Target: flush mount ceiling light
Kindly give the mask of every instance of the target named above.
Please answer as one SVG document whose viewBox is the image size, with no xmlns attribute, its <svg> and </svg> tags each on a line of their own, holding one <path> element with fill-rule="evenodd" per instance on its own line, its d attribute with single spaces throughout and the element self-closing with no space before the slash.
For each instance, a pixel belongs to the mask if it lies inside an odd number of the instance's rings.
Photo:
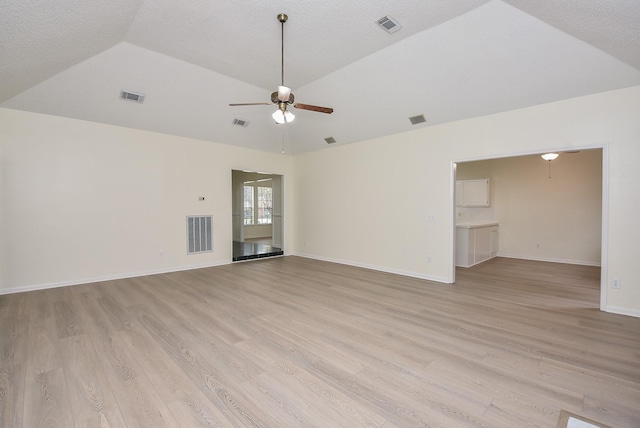
<svg viewBox="0 0 640 428">
<path fill-rule="evenodd" d="M 287 106 L 291 105 L 296 108 L 329 114 L 333 112 L 332 108 L 316 106 L 307 104 L 296 103 L 295 98 L 289 87 L 285 86 L 284 81 L 284 24 L 289 19 L 286 14 L 282 13 L 277 15 L 277 19 L 281 24 L 281 84 L 276 92 L 271 93 L 271 102 L 259 103 L 240 103 L 228 104 L 232 106 L 267 105 L 275 104 L 279 107 L 272 115 L 273 119 L 279 124 L 289 123 L 296 117 L 287 110 Z"/>
</svg>

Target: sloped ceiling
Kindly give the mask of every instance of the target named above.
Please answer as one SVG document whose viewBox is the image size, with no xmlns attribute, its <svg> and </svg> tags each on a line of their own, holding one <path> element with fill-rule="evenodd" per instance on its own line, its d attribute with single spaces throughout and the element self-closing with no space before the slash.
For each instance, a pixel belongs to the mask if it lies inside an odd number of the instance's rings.
<svg viewBox="0 0 640 428">
<path fill-rule="evenodd" d="M 449 3 L 438 0 L 369 1 L 231 0 L 50 0 L 46 2 L 0 0 L 0 106 L 154 131 L 280 153 L 284 142 L 287 153 L 300 153 L 328 147 L 323 138 L 333 136 L 340 145 L 437 124 L 640 84 L 640 3 L 636 0 L 583 1 L 577 0 L 461 0 Z M 276 125 L 270 117 L 275 106 L 229 107 L 228 103 L 267 102 L 280 81 L 280 24 L 275 17 L 282 11 L 290 16 L 285 26 L 285 83 L 293 89 L 297 102 L 334 107 L 333 115 L 293 109 L 297 119 L 288 125 Z M 388 14 L 402 24 L 401 30 L 390 35 L 378 27 L 375 21 Z M 145 103 L 139 104 L 119 100 L 120 89 L 146 94 Z M 413 127 L 408 118 L 423 113 L 428 122 Z M 233 126 L 234 117 L 249 121 L 248 127 Z"/>
</svg>

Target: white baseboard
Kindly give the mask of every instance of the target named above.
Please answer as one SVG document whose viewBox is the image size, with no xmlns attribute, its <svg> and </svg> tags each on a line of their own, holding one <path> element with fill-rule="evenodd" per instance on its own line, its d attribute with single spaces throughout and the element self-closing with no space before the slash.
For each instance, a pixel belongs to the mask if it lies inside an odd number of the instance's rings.
<svg viewBox="0 0 640 428">
<path fill-rule="evenodd" d="M 116 280 L 146 276 L 183 271 L 231 264 L 231 260 L 207 264 L 183 266 L 166 269 L 162 269 L 140 272 L 133 272 L 124 274 L 120 274 L 101 277 L 88 278 L 75 280 L 52 283 L 38 284 L 4 289 L 0 289 L 0 295 L 10 294 L 33 291 L 55 288 Z"/>
<path fill-rule="evenodd" d="M 141 272 L 137 272 L 93 278 L 87 278 L 79 280 L 40 284 L 18 287 L 4 289 L 0 289 L 0 295 L 10 294 L 56 288 L 123 279 L 168 273 L 226 265 L 231 264 L 232 260 L 227 260 L 214 263 L 177 267 L 169 269 L 163 269 Z M 285 255 L 291 255 L 357 267 L 422 279 L 441 283 L 450 284 L 447 278 L 443 277 L 426 275 L 419 273 L 400 270 L 374 265 L 360 263 L 338 259 L 322 257 L 301 253 L 288 253 Z M 640 311 L 631 309 L 611 306 L 607 306 L 604 310 L 606 312 L 640 318 Z M 580 264 L 589 265 L 585 263 L 574 263 L 564 260 L 542 260 L 529 258 L 528 260 L 548 261 L 560 263 Z M 509 257 L 509 256 L 500 255 L 500 257 Z M 520 257 L 510 257 L 512 258 L 522 258 Z"/>
<path fill-rule="evenodd" d="M 368 269 L 394 274 L 426 280 L 448 284 L 451 284 L 448 278 L 444 277 L 426 275 L 419 273 L 394 269 L 388 267 L 366 264 L 338 259 L 322 257 L 319 256 L 301 253 L 296 253 L 291 255 L 293 255 L 306 258 L 323 261 L 335 263 Z"/>
<path fill-rule="evenodd" d="M 606 306 L 604 309 L 605 312 L 623 315 L 640 318 L 640 310 L 636 310 L 611 306 Z"/>
<path fill-rule="evenodd" d="M 498 253 L 498 257 L 518 259 L 536 261 L 557 263 L 579 265 L 600 267 L 602 265 L 598 262 L 594 262 L 575 260 L 564 259 L 548 258 L 533 257 L 516 255 L 510 255 Z"/>
</svg>

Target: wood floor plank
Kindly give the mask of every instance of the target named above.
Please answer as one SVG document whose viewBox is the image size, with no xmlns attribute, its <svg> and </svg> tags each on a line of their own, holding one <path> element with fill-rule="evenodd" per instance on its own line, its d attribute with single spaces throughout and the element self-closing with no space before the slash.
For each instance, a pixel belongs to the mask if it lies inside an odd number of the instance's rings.
<svg viewBox="0 0 640 428">
<path fill-rule="evenodd" d="M 70 300 L 70 299 L 63 300 L 54 302 L 54 309 L 57 328 L 58 326 L 58 337 L 60 339 L 77 335 L 82 334 L 83 330 L 74 306 Z"/>
<path fill-rule="evenodd" d="M 23 422 L 25 377 L 24 368 L 22 364 L 9 364 L 4 366 L 0 366 L 0 426 L 4 428 L 20 428 L 24 426 Z"/>
<path fill-rule="evenodd" d="M 134 328 L 118 333 L 132 353 L 136 354 L 136 358 L 145 374 L 158 392 L 168 404 L 168 408 L 177 420 L 185 426 L 208 426 L 215 427 L 224 426 L 227 418 L 219 409 L 214 406 L 206 395 L 202 393 L 200 389 L 195 387 L 191 379 L 177 363 L 168 355 L 160 344 L 149 335 L 144 328 Z"/>
<path fill-rule="evenodd" d="M 376 412 L 361 404 L 352 396 L 339 389 L 328 384 L 309 370 L 313 363 L 312 359 L 303 349 L 297 349 L 293 352 L 296 347 L 285 339 L 276 335 L 263 335 L 258 335 L 253 339 L 237 344 L 240 348 L 256 356 L 264 361 L 266 371 L 268 376 L 278 381 L 281 385 L 281 390 L 290 391 L 288 395 L 294 395 L 302 397 L 308 402 L 308 407 L 315 407 L 305 418 L 307 424 L 323 426 L 379 426 L 384 422 L 384 418 Z M 314 413 L 323 415 L 323 419 L 319 420 L 309 419 Z M 284 354 L 281 349 L 289 349 Z"/>
<path fill-rule="evenodd" d="M 63 363 L 74 421 L 80 426 L 87 427 L 98 427 L 107 426 L 114 428 L 127 426 L 121 413 L 110 384 L 100 364 L 101 360 L 95 352 L 93 346 L 84 334 L 71 336 L 61 340 L 61 353 L 63 357 Z"/>
<path fill-rule="evenodd" d="M 27 374 L 25 386 L 25 401 L 23 418 L 25 427 L 41 428 L 66 428 L 74 426 L 74 421 L 68 394 L 64 370 L 60 368 L 46 372 L 42 372 L 32 375 Z M 29 370 L 31 374 L 34 370 Z"/>
<path fill-rule="evenodd" d="M 620 428 L 640 427 L 640 319 L 598 311 L 600 268 L 499 258 L 457 272 L 457 283 L 449 285 L 305 258 L 288 256 L 251 262 L 10 295 L 0 297 L 0 426 L 13 427 L 63 426 L 68 427 L 356 427 L 555 427 L 562 410 Z"/>
<path fill-rule="evenodd" d="M 228 415 L 227 422 L 234 426 L 271 426 L 261 421 L 265 419 L 269 420 L 269 415 L 259 415 L 255 413 L 251 402 L 244 400 L 242 394 L 232 387 L 238 380 L 243 381 L 241 364 L 237 366 L 232 362 L 225 361 L 221 366 L 214 361 L 195 337 L 186 330 L 175 326 L 171 326 L 143 307 L 138 307 L 136 310 L 141 324 L 173 360 L 192 381 L 209 399 L 219 411 Z M 241 355 L 237 355 L 240 360 L 245 358 Z M 228 367 L 232 369 L 231 373 L 227 372 Z M 237 373 L 238 369 L 242 373 Z"/>
<path fill-rule="evenodd" d="M 17 315 L 15 316 L 7 316 L 0 318 L 0 325 L 3 331 L 0 337 L 0 367 L 15 364 L 20 364 L 24 362 L 26 357 L 26 353 L 28 332 L 28 317 L 24 315 Z"/>
<path fill-rule="evenodd" d="M 91 337 L 95 353 L 100 359 L 101 367 L 104 371 L 113 394 L 127 427 L 173 427 L 179 425 L 176 420 L 139 365 L 136 357 L 111 327 L 106 316 L 102 311 L 96 299 L 84 296 L 81 306 L 81 315 L 85 329 Z"/>
</svg>

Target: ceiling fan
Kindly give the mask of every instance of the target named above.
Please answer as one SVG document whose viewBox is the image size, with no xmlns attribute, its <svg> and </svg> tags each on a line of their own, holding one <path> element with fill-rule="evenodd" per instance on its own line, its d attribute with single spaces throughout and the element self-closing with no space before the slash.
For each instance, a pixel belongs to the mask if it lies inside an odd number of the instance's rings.
<svg viewBox="0 0 640 428">
<path fill-rule="evenodd" d="M 267 105 L 275 104 L 279 107 L 272 115 L 277 124 L 281 124 L 291 122 L 296 117 L 286 108 L 290 105 L 298 109 L 307 110 L 329 114 L 333 113 L 333 108 L 316 106 L 308 104 L 296 103 L 294 95 L 289 87 L 284 86 L 284 24 L 288 19 L 288 15 L 281 13 L 276 16 L 281 25 L 281 84 L 276 92 L 271 93 L 271 102 L 249 103 L 237 103 L 229 104 L 229 106 Z"/>
</svg>

